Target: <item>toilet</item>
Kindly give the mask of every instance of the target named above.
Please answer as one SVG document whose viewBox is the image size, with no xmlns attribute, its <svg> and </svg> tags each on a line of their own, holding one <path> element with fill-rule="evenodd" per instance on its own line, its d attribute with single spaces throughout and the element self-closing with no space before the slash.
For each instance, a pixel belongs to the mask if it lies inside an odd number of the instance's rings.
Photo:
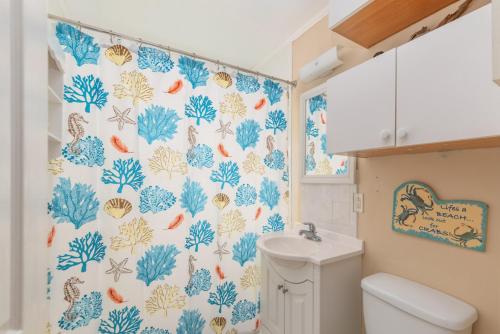
<svg viewBox="0 0 500 334">
<path fill-rule="evenodd" d="M 361 284 L 363 292 L 363 309 L 366 334 L 470 334 L 474 323 L 477 319 L 477 312 L 475 308 L 455 298 L 436 290 L 406 279 L 385 273 L 379 273 L 363 279 Z"/>
</svg>

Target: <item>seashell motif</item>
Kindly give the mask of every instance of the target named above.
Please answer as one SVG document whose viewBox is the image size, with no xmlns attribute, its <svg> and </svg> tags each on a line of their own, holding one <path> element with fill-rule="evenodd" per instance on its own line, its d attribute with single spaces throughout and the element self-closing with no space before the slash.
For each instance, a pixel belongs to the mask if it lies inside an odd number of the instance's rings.
<svg viewBox="0 0 500 334">
<path fill-rule="evenodd" d="M 224 72 L 217 72 L 214 76 L 213 78 L 216 83 L 221 87 L 223 88 L 227 88 L 231 86 L 232 84 L 232 79 L 230 75 L 228 73 Z"/>
<path fill-rule="evenodd" d="M 212 201 L 215 206 L 219 209 L 221 210 L 224 209 L 229 203 L 230 201 L 229 196 L 223 193 L 219 193 L 215 195 Z"/>
<path fill-rule="evenodd" d="M 119 219 L 123 217 L 127 214 L 132 210 L 132 206 L 130 202 L 125 199 L 121 198 L 114 198 L 107 201 L 104 206 L 104 211 L 111 216 L 116 219 Z"/>
<path fill-rule="evenodd" d="M 110 61 L 119 66 L 120 66 L 132 60 L 132 56 L 129 50 L 125 47 L 121 45 L 117 44 L 110 47 L 105 51 L 105 55 Z"/>
<path fill-rule="evenodd" d="M 224 329 L 226 325 L 226 319 L 223 317 L 216 317 L 211 320 L 210 325 L 215 334 L 222 334 Z"/>
</svg>

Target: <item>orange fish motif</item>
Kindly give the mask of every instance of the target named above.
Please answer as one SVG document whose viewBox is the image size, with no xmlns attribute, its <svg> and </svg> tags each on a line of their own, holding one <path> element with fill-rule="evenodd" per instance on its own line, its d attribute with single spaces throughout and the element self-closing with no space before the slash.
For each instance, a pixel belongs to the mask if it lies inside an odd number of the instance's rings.
<svg viewBox="0 0 500 334">
<path fill-rule="evenodd" d="M 179 79 L 180 80 L 177 80 L 168 88 L 167 93 L 170 94 L 175 94 L 179 92 L 183 87 L 183 81 Z"/>
<path fill-rule="evenodd" d="M 225 275 L 223 271 L 222 270 L 220 265 L 216 265 L 216 268 L 215 269 L 218 276 L 220 280 L 224 280 L 225 279 Z"/>
<path fill-rule="evenodd" d="M 219 144 L 217 148 L 218 148 L 219 153 L 224 157 L 228 157 L 230 156 L 228 151 L 225 148 L 223 144 Z"/>
<path fill-rule="evenodd" d="M 55 237 L 56 231 L 55 226 L 52 226 L 52 227 L 48 235 L 47 240 L 47 247 L 51 247 L 54 239 Z"/>
<path fill-rule="evenodd" d="M 257 319 L 256 321 L 255 330 L 259 330 L 260 328 L 260 323 L 261 325 L 260 319 Z"/>
<path fill-rule="evenodd" d="M 255 220 L 259 220 L 258 219 L 260 216 L 262 212 L 262 208 L 260 207 L 259 207 L 256 212 L 255 216 Z"/>
<path fill-rule="evenodd" d="M 129 151 L 127 146 L 122 142 L 120 138 L 114 135 L 111 138 L 111 143 L 114 148 L 118 151 L 122 153 L 133 153 Z"/>
<path fill-rule="evenodd" d="M 254 105 L 255 110 L 259 110 L 264 107 L 266 103 L 266 99 L 265 98 L 261 98 L 255 105 L 255 107 Z"/>
<path fill-rule="evenodd" d="M 113 288 L 109 288 L 107 291 L 107 294 L 110 299 L 115 303 L 120 304 L 124 302 L 124 300 L 122 296 Z"/>
<path fill-rule="evenodd" d="M 180 226 L 184 220 L 184 215 L 181 213 L 176 216 L 168 226 L 168 229 L 171 230 L 176 228 Z"/>
</svg>

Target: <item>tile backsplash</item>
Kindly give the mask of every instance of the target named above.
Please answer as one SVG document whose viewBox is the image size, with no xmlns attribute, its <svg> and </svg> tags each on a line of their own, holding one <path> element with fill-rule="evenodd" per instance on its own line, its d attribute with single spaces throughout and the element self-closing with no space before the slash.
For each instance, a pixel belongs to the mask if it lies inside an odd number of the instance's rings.
<svg viewBox="0 0 500 334">
<path fill-rule="evenodd" d="M 355 237 L 357 236 L 357 214 L 353 212 L 353 194 L 357 191 L 357 186 L 349 184 L 345 185 L 319 184 L 301 184 L 301 222 L 308 221 L 315 223 L 317 227 L 331 231 L 340 233 Z"/>
</svg>

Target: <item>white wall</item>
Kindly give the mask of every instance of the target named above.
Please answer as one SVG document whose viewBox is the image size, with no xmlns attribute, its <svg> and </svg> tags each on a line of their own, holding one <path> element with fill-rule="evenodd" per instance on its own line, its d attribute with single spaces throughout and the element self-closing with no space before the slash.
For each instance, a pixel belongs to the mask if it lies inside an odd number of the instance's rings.
<svg viewBox="0 0 500 334">
<path fill-rule="evenodd" d="M 291 80 L 292 76 L 292 43 L 287 43 L 275 51 L 270 57 L 266 59 L 260 64 L 254 70 L 270 75 L 288 80 Z"/>
</svg>

